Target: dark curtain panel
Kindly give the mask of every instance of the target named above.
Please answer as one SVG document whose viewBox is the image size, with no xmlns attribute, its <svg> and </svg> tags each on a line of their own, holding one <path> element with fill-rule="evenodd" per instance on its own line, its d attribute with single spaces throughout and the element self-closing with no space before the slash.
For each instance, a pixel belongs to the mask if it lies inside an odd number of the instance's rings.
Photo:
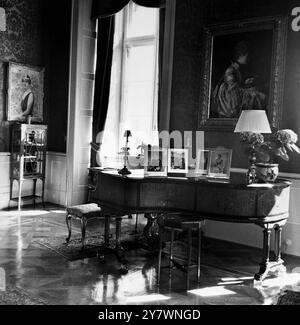
<svg viewBox="0 0 300 325">
<path fill-rule="evenodd" d="M 114 15 L 100 20 L 98 22 L 98 31 L 97 56 L 95 82 L 94 107 L 93 108 L 93 143 L 92 148 L 91 157 L 91 167 L 96 166 L 96 152 L 97 148 L 96 139 L 98 133 L 104 130 L 108 107 L 110 90 L 111 72 L 113 52 L 114 32 L 115 22 Z"/>
<path fill-rule="evenodd" d="M 130 1 L 131 0 L 93 0 L 92 7 L 92 11 L 91 18 L 93 19 L 107 17 L 115 14 L 124 8 Z M 165 4 L 165 0 L 134 0 L 132 1 L 141 6 L 159 8 L 164 6 Z"/>
</svg>

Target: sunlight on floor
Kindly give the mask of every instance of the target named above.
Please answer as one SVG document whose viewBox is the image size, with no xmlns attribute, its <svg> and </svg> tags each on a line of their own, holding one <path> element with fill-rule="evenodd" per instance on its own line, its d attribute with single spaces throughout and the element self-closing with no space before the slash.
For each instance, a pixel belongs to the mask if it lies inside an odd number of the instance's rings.
<svg viewBox="0 0 300 325">
<path fill-rule="evenodd" d="M 51 210 L 50 212 L 52 213 L 61 214 L 66 214 L 66 210 Z"/>
<path fill-rule="evenodd" d="M 21 216 L 31 216 L 46 215 L 50 213 L 49 211 L 41 210 L 26 210 L 24 211 L 20 211 L 17 213 Z"/>
<path fill-rule="evenodd" d="M 292 274 L 287 274 L 274 278 L 272 278 L 266 279 L 261 282 L 257 282 L 255 285 L 255 287 L 275 287 L 273 286 L 281 287 L 291 285 L 296 285 L 298 282 L 300 285 L 300 273 L 290 273 Z"/>
<path fill-rule="evenodd" d="M 188 293 L 203 297 L 221 296 L 228 295 L 232 295 L 236 294 L 236 292 L 229 290 L 223 287 L 217 286 L 213 286 L 215 287 L 209 287 L 200 289 L 196 289 L 188 291 Z"/>
<path fill-rule="evenodd" d="M 248 276 L 250 277 L 233 277 L 221 278 L 221 283 L 220 281 L 217 285 L 224 285 L 241 284 L 245 282 L 243 281 L 249 281 L 253 280 L 253 276 Z"/>
<path fill-rule="evenodd" d="M 158 294 L 152 294 L 148 295 L 140 296 L 126 297 L 125 299 L 125 303 L 134 303 L 151 302 L 160 301 L 164 300 L 168 300 L 171 298 L 169 297 L 164 295 Z"/>
</svg>

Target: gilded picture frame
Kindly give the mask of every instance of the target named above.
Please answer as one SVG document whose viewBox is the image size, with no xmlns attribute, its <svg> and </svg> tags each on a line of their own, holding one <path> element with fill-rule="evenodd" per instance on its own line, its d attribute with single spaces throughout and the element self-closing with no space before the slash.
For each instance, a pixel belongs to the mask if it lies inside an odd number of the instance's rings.
<svg viewBox="0 0 300 325">
<path fill-rule="evenodd" d="M 233 131 L 241 110 L 246 109 L 266 109 L 271 126 L 279 128 L 281 120 L 283 96 L 286 41 L 287 21 L 286 17 L 278 16 L 273 16 L 256 19 L 236 21 L 222 24 L 210 25 L 204 29 L 204 64 L 202 69 L 203 81 L 201 87 L 201 96 L 198 120 L 199 129 L 210 131 Z M 247 58 L 241 61 L 243 45 Z"/>
</svg>

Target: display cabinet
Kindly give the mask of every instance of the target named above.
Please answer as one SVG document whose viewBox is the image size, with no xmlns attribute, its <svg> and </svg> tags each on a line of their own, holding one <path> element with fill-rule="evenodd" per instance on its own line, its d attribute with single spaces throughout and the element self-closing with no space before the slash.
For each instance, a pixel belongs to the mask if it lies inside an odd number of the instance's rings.
<svg viewBox="0 0 300 325">
<path fill-rule="evenodd" d="M 10 172 L 10 200 L 18 200 L 18 211 L 21 207 L 21 201 L 28 200 L 28 199 L 33 200 L 34 207 L 37 198 L 41 199 L 44 207 L 45 170 L 46 166 L 47 129 L 46 125 L 23 124 L 17 123 L 12 125 L 11 140 Z M 22 195 L 22 189 L 24 181 L 33 181 L 33 190 L 32 195 Z M 13 197 L 13 189 L 14 181 L 18 181 L 18 195 Z M 41 193 L 36 193 L 38 179 L 42 182 Z"/>
</svg>

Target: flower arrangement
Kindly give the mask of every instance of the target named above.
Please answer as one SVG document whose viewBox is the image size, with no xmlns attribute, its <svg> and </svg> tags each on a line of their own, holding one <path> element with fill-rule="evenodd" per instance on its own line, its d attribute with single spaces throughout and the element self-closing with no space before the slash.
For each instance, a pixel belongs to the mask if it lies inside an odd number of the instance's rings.
<svg viewBox="0 0 300 325">
<path fill-rule="evenodd" d="M 255 153 L 257 157 L 261 162 L 266 163 L 272 163 L 276 161 L 276 157 L 279 157 L 286 161 L 290 160 L 289 159 L 289 152 L 295 152 L 300 154 L 300 150 L 296 144 L 298 140 L 297 134 L 293 131 L 289 129 L 282 129 L 284 130 L 279 130 L 272 134 L 270 136 L 268 140 L 265 140 L 264 136 L 259 133 L 245 132 L 241 133 L 241 139 L 242 143 L 248 144 L 247 152 L 251 155 L 251 154 Z"/>
</svg>

